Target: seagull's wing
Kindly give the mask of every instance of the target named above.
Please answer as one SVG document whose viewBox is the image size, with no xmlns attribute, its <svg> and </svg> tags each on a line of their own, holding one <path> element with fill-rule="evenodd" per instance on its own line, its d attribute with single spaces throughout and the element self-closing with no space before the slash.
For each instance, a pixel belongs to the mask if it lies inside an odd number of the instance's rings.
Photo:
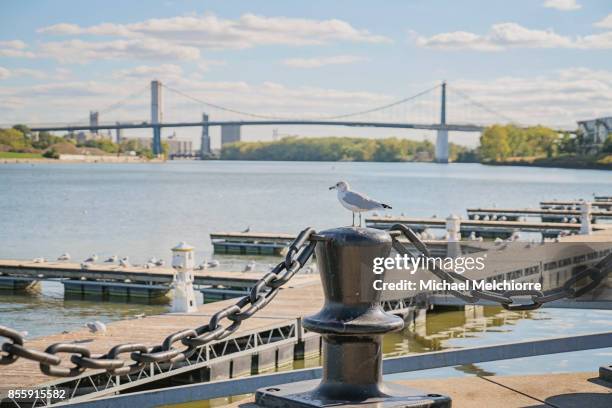
<svg viewBox="0 0 612 408">
<path fill-rule="evenodd" d="M 375 209 L 382 208 L 382 204 L 366 196 L 356 192 L 348 191 L 344 194 L 343 200 L 348 204 L 364 210 L 371 210 Z"/>
</svg>

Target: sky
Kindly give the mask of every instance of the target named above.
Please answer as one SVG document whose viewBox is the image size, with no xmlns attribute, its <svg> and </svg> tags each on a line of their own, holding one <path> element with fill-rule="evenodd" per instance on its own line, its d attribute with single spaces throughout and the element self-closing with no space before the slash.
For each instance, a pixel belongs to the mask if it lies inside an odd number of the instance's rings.
<svg viewBox="0 0 612 408">
<path fill-rule="evenodd" d="M 448 82 L 448 122 L 486 124 L 511 121 L 522 124 L 542 124 L 558 128 L 573 128 L 578 120 L 612 115 L 612 2 L 608 0 L 453 0 L 322 1 L 294 2 L 272 1 L 112 1 L 114 0 L 0 2 L 0 124 L 86 123 L 91 110 L 100 111 L 100 122 L 149 121 L 150 80 L 157 79 L 163 83 L 164 121 L 199 121 L 204 111 L 214 120 L 245 119 L 249 117 L 222 110 L 209 104 L 258 115 L 294 118 L 316 118 L 369 110 L 432 89 L 422 96 L 387 109 L 353 117 L 357 120 L 428 123 L 439 122 L 440 82 Z M 435 135 L 421 131 L 302 126 L 243 128 L 242 133 L 245 140 L 271 140 L 273 135 L 390 137 L 431 138 Z M 176 131 L 177 137 L 198 140 L 200 129 L 164 129 L 165 135 Z M 470 145 L 477 143 L 477 134 L 453 133 L 450 141 Z M 126 136 L 148 136 L 151 131 L 130 131 Z M 219 143 L 218 130 L 212 131 L 213 147 Z"/>
</svg>

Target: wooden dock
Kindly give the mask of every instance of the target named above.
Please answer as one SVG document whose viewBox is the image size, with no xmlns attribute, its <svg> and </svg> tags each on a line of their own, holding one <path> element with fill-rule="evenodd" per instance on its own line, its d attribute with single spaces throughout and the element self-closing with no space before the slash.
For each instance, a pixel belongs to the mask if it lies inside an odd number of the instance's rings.
<svg viewBox="0 0 612 408">
<path fill-rule="evenodd" d="M 278 233 L 234 232 L 218 232 L 209 234 L 211 239 L 215 253 L 226 254 L 236 254 L 245 255 L 249 254 L 258 255 L 281 255 L 285 248 L 295 239 L 295 235 Z"/>
<path fill-rule="evenodd" d="M 43 350 L 51 344 L 59 342 L 66 343 L 76 343 L 86 346 L 94 353 L 105 353 L 115 345 L 125 343 L 141 343 L 151 346 L 161 343 L 168 334 L 184 329 L 197 327 L 206 323 L 215 312 L 235 302 L 231 300 L 200 305 L 197 313 L 188 314 L 170 313 L 134 319 L 117 321 L 107 324 L 107 332 L 102 334 L 92 334 L 85 328 L 77 331 L 40 337 L 35 339 L 26 339 L 26 347 Z M 297 282 L 293 279 L 287 288 L 282 289 L 273 302 L 274 307 L 264 308 L 252 318 L 244 321 L 239 330 L 230 337 L 236 338 L 255 331 L 264 331 L 272 326 L 284 323 L 293 323 L 298 317 L 314 313 L 320 309 L 323 303 L 323 297 L 318 275 L 304 275 Z M 37 363 L 22 358 L 3 371 L 0 380 L 0 389 L 29 389 L 58 379 L 41 374 Z M 249 356 L 249 372 L 251 365 L 250 354 Z M 224 362 L 229 367 L 231 360 Z"/>
<path fill-rule="evenodd" d="M 91 264 L 85 270 L 80 264 L 60 261 L 39 263 L 31 261 L 15 260 L 0 260 L 0 289 L 11 290 L 22 290 L 35 287 L 40 280 L 62 280 L 67 295 L 90 296 L 98 298 L 106 298 L 153 299 L 167 296 L 174 276 L 174 269 L 161 267 L 147 268 L 133 266 L 123 267 L 113 264 Z M 263 272 L 230 272 L 213 269 L 194 271 L 194 286 L 204 294 L 206 301 L 230 298 L 242 295 L 257 282 Z M 310 279 L 304 275 L 295 276 L 296 283 Z"/>
<path fill-rule="evenodd" d="M 556 237 L 563 231 L 578 232 L 582 226 L 578 223 L 537 222 L 521 221 L 491 221 L 463 219 L 460 222 L 461 233 L 465 236 L 473 232 L 478 236 L 493 237 L 499 237 L 503 238 L 509 236 L 514 232 L 531 232 L 540 233 L 547 237 Z M 427 218 L 407 217 L 385 216 L 375 216 L 366 218 L 366 225 L 373 228 L 388 229 L 394 224 L 403 224 L 408 226 L 415 231 L 421 232 L 428 228 L 432 228 L 445 229 L 446 221 L 444 218 Z M 593 231 L 601 230 L 608 228 L 603 224 L 592 224 Z"/>
<path fill-rule="evenodd" d="M 563 209 L 549 209 L 527 208 L 520 209 L 504 208 L 495 208 L 491 207 L 489 208 L 468 208 L 467 211 L 468 215 L 483 214 L 491 215 L 489 214 L 502 215 L 522 215 L 545 216 L 581 216 L 581 209 L 573 210 Z M 591 210 L 591 217 L 602 218 L 612 218 L 612 211 L 600 210 Z"/>
<path fill-rule="evenodd" d="M 551 209 L 579 209 L 583 201 L 575 200 L 549 200 L 547 201 L 540 201 L 540 207 L 544 209 L 550 208 Z M 592 201 L 591 204 L 593 208 L 612 209 L 612 201 Z"/>
</svg>

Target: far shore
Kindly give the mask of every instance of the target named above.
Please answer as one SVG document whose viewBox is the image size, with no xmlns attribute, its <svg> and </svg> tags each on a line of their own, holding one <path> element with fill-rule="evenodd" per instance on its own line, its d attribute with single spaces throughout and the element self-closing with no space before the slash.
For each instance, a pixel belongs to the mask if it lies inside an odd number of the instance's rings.
<svg viewBox="0 0 612 408">
<path fill-rule="evenodd" d="M 99 156 L 93 157 L 81 157 L 57 159 L 47 158 L 0 158 L 0 164 L 123 164 L 127 163 L 132 164 L 161 163 L 165 162 L 165 159 L 151 159 L 123 156 Z"/>
</svg>

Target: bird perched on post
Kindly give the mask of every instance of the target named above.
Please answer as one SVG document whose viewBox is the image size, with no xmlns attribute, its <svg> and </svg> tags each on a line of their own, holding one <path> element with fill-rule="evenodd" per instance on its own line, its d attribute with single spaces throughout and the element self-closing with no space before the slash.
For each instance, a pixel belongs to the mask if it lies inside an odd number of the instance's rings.
<svg viewBox="0 0 612 408">
<path fill-rule="evenodd" d="M 359 227 L 362 223 L 362 217 L 361 213 L 371 211 L 377 210 L 392 209 L 392 207 L 386 204 L 382 203 L 370 198 L 367 196 L 358 192 L 351 191 L 348 183 L 344 181 L 340 181 L 333 186 L 329 187 L 329 190 L 336 189 L 338 199 L 342 205 L 344 207 L 351 211 L 353 215 L 353 219 L 352 226 L 355 226 L 355 213 L 359 213 Z"/>
</svg>

